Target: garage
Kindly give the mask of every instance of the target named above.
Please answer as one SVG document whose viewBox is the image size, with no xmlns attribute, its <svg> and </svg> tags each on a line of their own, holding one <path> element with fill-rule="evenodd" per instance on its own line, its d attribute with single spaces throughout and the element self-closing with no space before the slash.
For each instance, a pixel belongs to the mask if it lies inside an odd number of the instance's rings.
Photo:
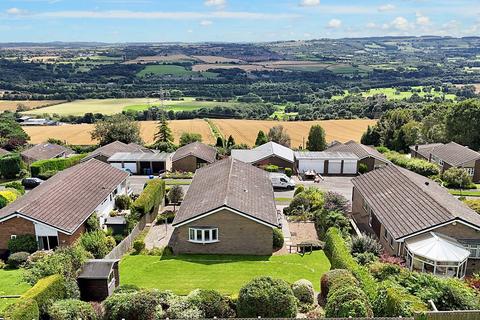
<svg viewBox="0 0 480 320">
<path fill-rule="evenodd" d="M 151 175 L 156 175 L 170 169 L 171 167 L 171 154 L 162 152 L 148 153 L 129 153 L 119 152 L 111 156 L 107 161 L 113 166 L 122 170 L 128 171 L 132 174 Z"/>
<path fill-rule="evenodd" d="M 357 174 L 358 158 L 355 154 L 348 152 L 327 152 L 297 151 L 295 154 L 295 162 L 300 174 L 313 171 L 317 174 L 322 175 L 353 175 Z"/>
</svg>

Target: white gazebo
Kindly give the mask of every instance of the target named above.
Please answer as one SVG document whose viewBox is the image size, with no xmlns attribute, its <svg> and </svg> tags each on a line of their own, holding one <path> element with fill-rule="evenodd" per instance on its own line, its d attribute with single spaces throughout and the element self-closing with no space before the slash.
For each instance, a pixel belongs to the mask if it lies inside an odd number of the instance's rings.
<svg viewBox="0 0 480 320">
<path fill-rule="evenodd" d="M 432 273 L 439 276 L 464 278 L 466 272 L 467 262 L 470 252 L 456 240 L 450 237 L 437 233 L 429 232 L 413 238 L 405 240 L 407 267 L 414 271 Z"/>
</svg>

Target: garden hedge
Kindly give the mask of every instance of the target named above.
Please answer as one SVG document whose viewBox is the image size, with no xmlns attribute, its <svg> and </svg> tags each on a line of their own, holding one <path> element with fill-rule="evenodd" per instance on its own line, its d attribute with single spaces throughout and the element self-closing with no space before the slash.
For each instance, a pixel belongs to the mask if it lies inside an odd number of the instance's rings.
<svg viewBox="0 0 480 320">
<path fill-rule="evenodd" d="M 77 319 L 86 320 L 96 320 L 97 317 L 94 310 L 92 305 L 90 303 L 74 299 L 67 299 L 65 300 L 61 300 L 54 302 L 52 306 L 49 309 L 48 315 L 49 315 L 51 320 L 79 320 Z"/>
<path fill-rule="evenodd" d="M 81 155 L 76 155 L 66 158 L 60 158 L 41 160 L 34 162 L 30 165 L 30 170 L 33 177 L 38 177 L 46 172 L 58 172 L 73 166 L 79 163 L 87 154 L 79 154 Z"/>
<path fill-rule="evenodd" d="M 435 164 L 422 159 L 414 158 L 407 158 L 406 156 L 394 151 L 389 151 L 384 154 L 388 160 L 397 165 L 419 174 L 428 177 L 438 175 L 440 171 L 439 167 Z"/>
<path fill-rule="evenodd" d="M 31 299 L 35 301 L 38 305 L 39 310 L 41 315 L 46 315 L 50 306 L 56 301 L 66 298 L 66 282 L 64 278 L 60 275 L 56 274 L 41 279 L 30 289 L 23 294 L 22 298 L 27 299 Z"/>
<path fill-rule="evenodd" d="M 377 292 L 377 283 L 376 281 L 367 268 L 358 264 L 351 254 L 349 249 L 343 238 L 340 230 L 332 226 L 326 233 L 325 252 L 330 261 L 332 269 L 346 269 L 352 272 L 359 282 L 361 287 L 371 301 L 372 302 L 376 300 Z"/>
<path fill-rule="evenodd" d="M 374 313 L 376 316 L 389 317 L 410 317 L 414 316 L 416 312 L 428 311 L 427 305 L 419 298 L 407 292 L 407 290 L 393 281 L 388 280 L 381 283 L 379 287 L 379 293 L 377 299 L 374 304 Z"/>
<path fill-rule="evenodd" d="M 330 290 L 325 307 L 325 314 L 327 318 L 345 318 L 349 317 L 360 318 L 368 318 L 373 316 L 373 313 L 371 305 L 363 290 L 357 286 L 345 285 L 347 286 L 339 286 L 334 290 Z"/>
<path fill-rule="evenodd" d="M 187 295 L 188 302 L 203 312 L 204 316 L 207 318 L 228 318 L 232 317 L 235 313 L 230 306 L 228 299 L 219 292 L 215 290 L 207 289 L 196 289 Z"/>
<path fill-rule="evenodd" d="M 343 285 L 358 286 L 358 281 L 349 270 L 343 269 L 333 269 L 323 274 L 320 282 L 321 292 L 322 299 L 326 299 L 331 287 L 334 291 L 338 285 Z"/>
<path fill-rule="evenodd" d="M 40 316 L 39 308 L 37 302 L 32 299 L 20 298 L 17 302 L 11 305 L 6 309 L 5 314 L 5 320 L 38 320 Z"/>
<path fill-rule="evenodd" d="M 0 208 L 2 208 L 9 204 L 13 202 L 21 195 L 19 191 L 15 189 L 5 189 L 0 191 Z"/>
<path fill-rule="evenodd" d="M 8 154 L 1 157 L 0 158 L 0 176 L 6 179 L 12 179 L 16 177 L 24 167 L 24 165 L 19 154 Z"/>
<path fill-rule="evenodd" d="M 165 181 L 161 179 L 152 179 L 147 182 L 146 186 L 138 198 L 132 204 L 131 208 L 136 214 L 143 215 L 152 211 L 156 207 L 161 204 L 165 196 Z"/>
<path fill-rule="evenodd" d="M 37 241 L 35 235 L 31 234 L 27 234 L 25 235 L 17 235 L 16 238 L 9 239 L 8 244 L 8 249 L 11 253 L 22 252 L 34 253 L 38 248 Z"/>
</svg>

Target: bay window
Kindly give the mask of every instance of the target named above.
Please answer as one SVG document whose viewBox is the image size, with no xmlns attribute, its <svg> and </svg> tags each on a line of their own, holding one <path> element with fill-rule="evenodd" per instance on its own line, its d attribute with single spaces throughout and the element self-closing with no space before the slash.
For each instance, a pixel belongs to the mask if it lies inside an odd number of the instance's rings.
<svg viewBox="0 0 480 320">
<path fill-rule="evenodd" d="M 189 228 L 189 240 L 190 242 L 199 243 L 211 243 L 218 242 L 218 228 L 210 227 L 191 227 L 193 228 Z"/>
</svg>

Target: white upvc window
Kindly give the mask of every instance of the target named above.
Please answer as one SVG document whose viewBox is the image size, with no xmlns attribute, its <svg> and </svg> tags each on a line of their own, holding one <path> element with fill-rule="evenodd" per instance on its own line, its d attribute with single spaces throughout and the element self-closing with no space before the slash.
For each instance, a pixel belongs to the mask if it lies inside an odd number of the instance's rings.
<svg viewBox="0 0 480 320">
<path fill-rule="evenodd" d="M 363 201 L 363 208 L 368 214 L 369 210 L 369 206 L 366 200 L 364 198 Z"/>
<path fill-rule="evenodd" d="M 466 168 L 462 168 L 468 173 L 469 176 L 473 177 L 474 175 L 475 169 L 470 167 Z"/>
<path fill-rule="evenodd" d="M 218 238 L 218 228 L 212 227 L 191 227 L 193 228 L 189 228 L 189 240 L 190 242 L 206 244 L 207 243 L 214 243 L 219 241 Z"/>
</svg>

